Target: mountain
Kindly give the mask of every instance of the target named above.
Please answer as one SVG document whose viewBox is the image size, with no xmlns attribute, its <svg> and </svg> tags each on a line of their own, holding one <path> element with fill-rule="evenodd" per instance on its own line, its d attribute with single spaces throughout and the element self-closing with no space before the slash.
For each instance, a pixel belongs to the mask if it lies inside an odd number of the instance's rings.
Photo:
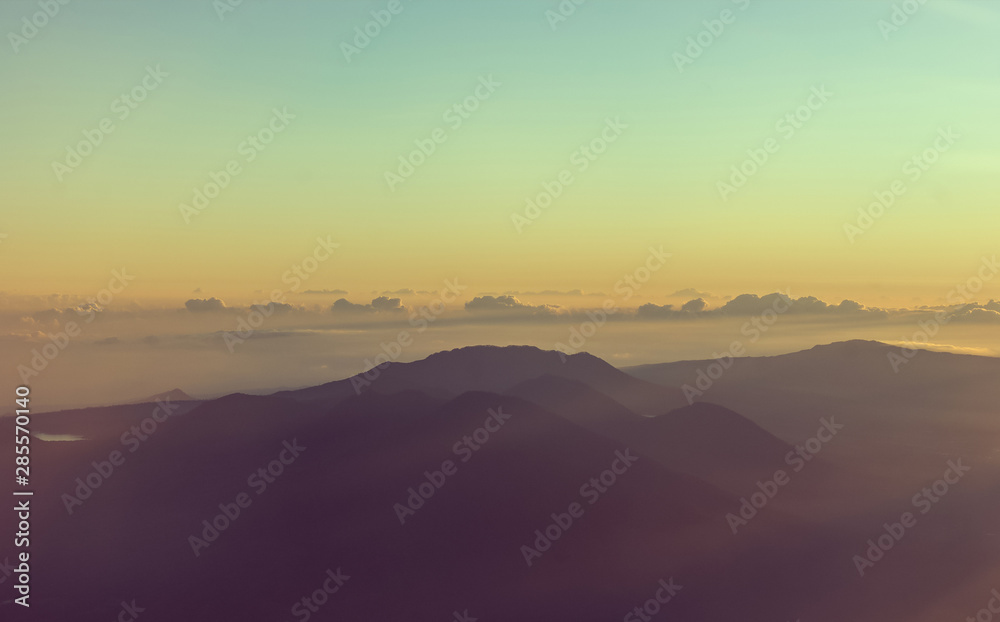
<svg viewBox="0 0 1000 622">
<path fill-rule="evenodd" d="M 198 401 L 180 389 L 176 388 L 171 390 L 151 396 L 137 400 L 131 403 L 141 404 L 148 403 L 154 403 L 160 401 L 167 401 L 169 400 L 175 402 L 194 401 Z"/>
<path fill-rule="evenodd" d="M 361 391 L 374 390 L 385 394 L 408 390 L 419 390 L 443 397 L 454 397 L 468 391 L 484 391 L 501 393 L 522 382 L 545 375 L 563 377 L 583 383 L 617 401 L 637 414 L 650 415 L 661 414 L 686 403 L 680 390 L 638 380 L 594 356 L 582 353 L 567 356 L 555 351 L 545 351 L 529 346 L 476 346 L 436 353 L 422 360 L 410 363 L 387 363 L 383 369 L 306 389 L 276 393 L 275 395 L 303 401 L 321 400 L 333 404 Z"/>
<path fill-rule="evenodd" d="M 562 377 L 546 375 L 518 384 L 507 392 L 540 405 L 583 427 L 628 446 L 670 468 L 697 476 L 718 486 L 731 490 L 753 485 L 756 478 L 770 476 L 785 463 L 783 459 L 792 448 L 744 417 L 723 407 L 705 403 L 681 407 L 655 417 L 640 417 L 612 399 L 582 383 Z"/>
<path fill-rule="evenodd" d="M 805 351 L 769 357 L 744 357 L 734 359 L 731 368 L 725 370 L 719 379 L 712 382 L 712 393 L 718 388 L 755 385 L 787 392 L 827 396 L 834 399 L 906 398 L 919 395 L 921 401 L 925 399 L 952 405 L 956 402 L 980 406 L 992 403 L 1000 396 L 1000 386 L 995 381 L 1000 375 L 1000 359 L 996 358 L 920 350 L 907 352 L 900 347 L 873 341 L 855 340 L 817 346 Z M 669 387 L 694 386 L 700 376 L 699 370 L 706 371 L 716 360 L 702 360 L 637 366 L 623 369 L 632 376 Z"/>
<path fill-rule="evenodd" d="M 1000 358 L 917 350 L 908 353 L 901 348 L 878 342 L 857 340 L 817 346 L 808 350 L 778 356 L 737 358 L 718 378 L 707 382 L 704 375 L 716 361 L 689 361 L 632 367 L 624 370 L 638 378 L 672 387 L 688 385 L 703 390 L 697 399 L 722 405 L 742 414 L 786 442 L 810 437 L 826 418 L 844 427 L 838 438 L 852 441 L 831 443 L 823 452 L 823 458 L 851 469 L 853 464 L 878 465 L 869 483 L 885 490 L 909 490 L 934 477 L 941 459 L 960 457 L 983 464 L 993 462 L 998 454 L 994 440 L 1000 432 Z"/>
<path fill-rule="evenodd" d="M 175 401 L 168 397 L 154 401 L 114 406 L 93 407 L 34 414 L 31 430 L 35 433 L 54 435 L 77 436 L 93 440 L 106 439 L 118 439 L 134 426 L 141 426 L 146 419 L 152 420 L 146 423 L 147 430 L 154 426 L 158 427 L 163 423 L 160 419 L 167 421 L 191 411 L 199 405 L 201 401 Z"/>
<path fill-rule="evenodd" d="M 830 390 L 876 372 L 887 350 L 874 344 L 835 345 L 783 357 L 740 360 L 705 391 L 707 400 L 672 408 L 673 382 L 711 362 L 676 364 L 639 371 L 669 384 L 661 388 L 628 376 L 590 355 L 567 357 L 530 348 L 467 348 L 385 368 L 359 395 L 342 382 L 268 396 L 235 394 L 203 402 L 185 402 L 158 422 L 154 403 L 32 415 L 32 431 L 83 437 L 70 443 L 32 439 L 31 557 L 35 620 L 98 622 L 115 617 L 123 599 L 147 610 L 149 619 L 302 620 L 294 608 L 332 576 L 344 582 L 336 594 L 318 593 L 316 619 L 437 621 L 458 616 L 513 622 L 622 620 L 670 581 L 682 588 L 652 619 L 706 622 L 729 619 L 843 621 L 963 619 L 1000 580 L 995 523 L 1000 519 L 1000 472 L 989 453 L 961 453 L 958 448 L 994 452 L 1000 431 L 969 397 L 956 396 L 953 408 L 940 408 L 940 401 L 987 380 L 993 361 L 918 355 L 909 363 L 917 373 L 879 391 L 875 381 L 837 396 Z M 894 542 L 860 577 L 855 559 L 887 536 Z M 930 371 L 963 387 L 929 400 Z M 13 418 L 0 418 L 0 449 L 13 451 Z M 899 538 L 887 534 L 906 511 L 916 517 Z M 15 533 L 15 512 L 0 513 L 0 531 Z M 811 446 L 812 457 L 798 466 L 786 457 Z M 963 463 L 971 467 L 967 474 L 945 471 Z M 934 495 L 925 514 L 915 502 Z"/>
<path fill-rule="evenodd" d="M 328 412 L 289 399 L 235 395 L 204 404 L 155 434 L 68 516 L 61 494 L 73 491 L 74 477 L 86 476 L 85 466 L 40 476 L 37 484 L 48 493 L 38 499 L 37 585 L 64 585 L 60 598 L 41 602 L 36 613 L 55 617 L 72 605 L 75 620 L 103 619 L 102 606 L 120 601 L 120 590 L 165 619 L 284 619 L 295 601 L 312 590 L 328 568 L 340 568 L 351 577 L 334 610 L 345 619 L 434 619 L 437 612 L 470 607 L 507 619 L 541 620 L 559 598 L 557 585 L 581 585 L 597 577 L 629 577 L 625 594 L 610 586 L 600 604 L 564 601 L 565 615 L 584 621 L 613 614 L 656 584 L 661 572 L 693 563 L 691 542 L 726 550 L 727 542 L 715 542 L 712 523 L 734 502 L 710 486 L 646 460 L 620 462 L 629 450 L 524 401 L 489 393 L 470 392 L 443 404 L 414 393 L 361 395 Z M 576 525 L 528 566 L 522 549 L 574 502 L 586 510 Z M 201 521 L 220 514 L 243 491 L 253 500 L 220 536 L 195 556 L 189 538 L 207 528 Z M 291 445 L 302 453 L 258 495 L 248 478 Z M 503 413 L 504 425 L 468 454 L 455 452 L 454 445 L 479 430 L 493 413 Z M 397 504 L 409 504 L 410 491 L 433 479 L 435 472 L 441 484 L 401 522 Z M 602 493 L 580 488 L 615 464 L 627 470 Z M 101 456 L 122 448 L 115 442 L 95 443 L 88 455 Z M 82 443 L 47 443 L 37 459 L 47 461 L 51 452 Z M 67 553 L 93 571 L 81 574 L 76 563 L 67 565 Z M 458 471 L 446 476 L 445 460 L 450 460 Z M 372 598 L 390 588 L 394 598 Z M 248 598 L 247 594 L 269 594 L 266 600 Z"/>
</svg>

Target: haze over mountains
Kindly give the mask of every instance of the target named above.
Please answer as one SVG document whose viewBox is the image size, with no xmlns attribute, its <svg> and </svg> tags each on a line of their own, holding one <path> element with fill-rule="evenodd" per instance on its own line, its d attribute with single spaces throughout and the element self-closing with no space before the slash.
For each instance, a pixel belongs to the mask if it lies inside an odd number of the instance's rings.
<svg viewBox="0 0 1000 622">
<path fill-rule="evenodd" d="M 846 425 L 845 434 L 858 439 L 851 452 L 867 451 L 872 459 L 884 459 L 887 468 L 898 469 L 901 475 L 919 477 L 921 472 L 908 471 L 909 462 L 894 463 L 897 457 L 922 456 L 926 454 L 959 455 L 992 465 L 1000 452 L 995 435 L 1000 432 L 1000 359 L 929 351 L 910 352 L 896 347 L 872 341 L 850 341 L 815 347 L 809 350 L 775 357 L 736 358 L 730 368 L 697 398 L 735 408 L 781 438 L 793 438 L 809 431 L 809 416 L 835 416 Z M 627 368 L 628 372 L 639 378 L 665 385 L 698 387 L 699 370 L 706 372 L 713 361 L 691 361 Z"/>
<path fill-rule="evenodd" d="M 331 576 L 340 577 L 313 619 L 436 621 L 464 612 L 482 621 L 617 620 L 655 596 L 663 580 L 679 587 L 653 620 L 901 620 L 928 622 L 976 615 L 1000 581 L 1000 476 L 995 459 L 1000 431 L 997 402 L 1000 360 L 920 351 L 895 371 L 888 356 L 900 349 L 873 342 L 843 342 L 783 356 L 737 359 L 707 386 L 697 380 L 717 361 L 679 362 L 620 370 L 589 354 L 568 355 L 526 347 L 468 347 L 315 387 L 263 396 L 236 394 L 209 401 L 176 400 L 173 392 L 151 403 L 38 414 L 32 420 L 34 433 L 85 437 L 76 442 L 33 441 L 35 511 L 33 620 L 100 621 L 115 618 L 122 602 L 134 600 L 149 620 L 301 620 L 302 602 Z M 881 556 L 865 552 L 907 511 L 916 518 Z M 702 392 L 691 405 L 685 395 L 685 384 Z"/>
</svg>

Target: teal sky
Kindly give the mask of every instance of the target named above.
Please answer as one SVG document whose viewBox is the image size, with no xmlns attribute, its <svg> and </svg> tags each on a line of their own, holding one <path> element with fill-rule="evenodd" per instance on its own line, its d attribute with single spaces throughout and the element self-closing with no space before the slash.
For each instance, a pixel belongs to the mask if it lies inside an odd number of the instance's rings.
<svg viewBox="0 0 1000 622">
<path fill-rule="evenodd" d="M 135 296 L 178 297 L 199 286 L 231 297 L 269 286 L 323 234 L 342 242 L 342 261 L 364 270 L 331 269 L 317 286 L 357 289 L 434 286 L 457 275 L 485 290 L 547 288 L 605 290 L 643 257 L 649 244 L 664 244 L 674 252 L 677 284 L 733 293 L 795 286 L 803 293 L 884 303 L 878 296 L 932 301 L 974 270 L 980 257 L 994 251 L 1000 105 L 1000 7 L 987 2 L 931 0 L 886 41 L 877 23 L 893 14 L 892 2 L 751 1 L 744 11 L 734 2 L 650 2 L 589 0 L 553 30 L 545 14 L 558 2 L 413 0 L 349 63 L 340 46 L 389 2 L 246 2 L 220 19 L 211 2 L 78 2 L 65 6 L 15 54 L 9 36 L 1 53 L 0 179 L 6 194 L 0 224 L 0 279 L 15 292 L 91 291 L 119 263 L 143 275 Z M 851 245 L 842 227 L 896 177 L 905 161 L 926 149 L 942 127 L 954 127 L 962 138 L 889 214 Z M 266 124 L 275 106 L 295 113 L 293 124 L 206 210 L 186 225 L 177 207 L 236 155 L 237 144 Z M 720 200 L 716 183 L 770 136 L 779 117 L 803 104 L 819 84 L 835 95 L 728 203 Z M 610 116 L 629 125 L 622 137 L 521 235 L 510 218 L 565 167 L 573 150 L 596 137 Z M 139 84 L 148 66 L 159 66 L 170 75 L 64 182 L 57 181 L 50 164 L 106 116 L 115 97 Z M 471 94 L 483 75 L 503 84 L 396 192 L 389 191 L 383 175 L 442 123 L 442 112 Z M 679 73 L 672 57 L 726 8 L 737 17 L 694 63 Z M 21 19 L 39 10 L 34 2 L 7 1 L 0 5 L 1 32 L 20 31 Z"/>
</svg>

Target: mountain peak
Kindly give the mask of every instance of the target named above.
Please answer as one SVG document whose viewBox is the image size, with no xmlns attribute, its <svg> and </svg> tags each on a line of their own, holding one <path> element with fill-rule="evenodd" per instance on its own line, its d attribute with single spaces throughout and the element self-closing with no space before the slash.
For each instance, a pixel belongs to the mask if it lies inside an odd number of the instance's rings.
<svg viewBox="0 0 1000 622">
<path fill-rule="evenodd" d="M 581 360 L 602 360 L 585 352 L 568 355 L 554 350 L 546 350 L 530 345 L 509 345 L 505 346 L 487 345 L 475 345 L 440 351 L 425 357 L 424 361 L 437 360 L 458 356 L 469 356 L 503 358 L 526 357 L 538 357 Z"/>
<path fill-rule="evenodd" d="M 149 396 L 133 402 L 134 404 L 151 403 L 161 401 L 198 401 L 179 388 L 175 388 L 168 391 Z"/>
<path fill-rule="evenodd" d="M 854 339 L 852 340 L 841 341 L 818 345 L 806 351 L 810 352 L 847 355 L 859 355 L 869 353 L 881 353 L 887 349 L 894 347 L 882 342 L 871 340 Z"/>
<path fill-rule="evenodd" d="M 843 348 L 852 347 L 856 348 L 869 347 L 877 347 L 881 348 L 886 347 L 892 347 L 885 343 L 874 340 L 853 339 L 851 340 L 839 341 L 826 344 L 817 345 L 812 349 L 833 348 Z"/>
</svg>

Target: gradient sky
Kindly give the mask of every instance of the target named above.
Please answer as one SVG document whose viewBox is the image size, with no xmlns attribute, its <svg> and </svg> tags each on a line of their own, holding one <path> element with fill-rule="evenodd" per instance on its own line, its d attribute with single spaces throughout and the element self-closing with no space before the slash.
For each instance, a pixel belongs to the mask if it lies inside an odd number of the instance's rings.
<svg viewBox="0 0 1000 622">
<path fill-rule="evenodd" d="M 1000 84 L 1000 6 L 987 2 L 932 0 L 886 41 L 877 23 L 893 14 L 892 2 L 752 1 L 744 11 L 732 2 L 589 1 L 553 30 L 545 16 L 558 2 L 402 0 L 404 9 L 349 63 L 340 47 L 387 2 L 248 1 L 220 19 L 210 2 L 80 0 L 67 5 L 15 53 L 9 38 L 38 7 L 35 2 L 0 2 L 0 144 L 0 234 L 0 289 L 14 294 L 93 294 L 123 265 L 136 276 L 129 297 L 185 300 L 195 290 L 233 300 L 281 285 L 281 274 L 310 254 L 317 236 L 329 235 L 342 246 L 309 282 L 309 287 L 365 291 L 406 287 L 437 290 L 446 278 L 459 278 L 478 291 L 570 289 L 605 291 L 644 260 L 649 245 L 673 252 L 667 278 L 650 285 L 650 293 L 690 287 L 725 294 L 783 289 L 836 301 L 849 297 L 870 305 L 933 303 L 976 272 L 981 257 L 996 253 Z M 237 154 L 237 145 L 268 122 L 273 108 L 287 108 L 296 118 L 205 211 L 185 224 L 177 207 Z M 962 137 L 869 231 L 850 244 L 842 227 L 902 174 L 903 164 L 932 144 L 938 130 L 950 126 Z M 607 118 L 620 118 L 629 129 L 521 234 L 510 217 L 570 164 L 570 154 L 599 135 Z M 728 201 L 721 201 L 716 183 L 770 136 L 782 143 L 779 152 Z M 445 127 L 449 139 L 404 183 L 390 192 L 383 175 L 437 127 Z M 737 17 L 699 58 L 680 73 L 672 57 L 725 8 Z M 774 124 L 822 84 L 835 95 L 794 137 L 784 141 Z M 60 183 L 51 165 L 108 116 L 116 129 Z M 170 74 L 124 121 L 111 111 L 112 100 L 140 83 L 150 65 Z M 449 129 L 441 114 L 473 93 L 484 75 L 502 84 L 459 129 Z M 1000 297 L 1000 287 L 990 283 L 981 298 Z"/>
</svg>

